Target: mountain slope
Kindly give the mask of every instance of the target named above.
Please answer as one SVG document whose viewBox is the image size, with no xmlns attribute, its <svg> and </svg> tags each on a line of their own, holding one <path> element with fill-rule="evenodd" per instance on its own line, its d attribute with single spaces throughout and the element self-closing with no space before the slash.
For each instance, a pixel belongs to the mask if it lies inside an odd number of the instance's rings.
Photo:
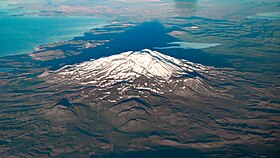
<svg viewBox="0 0 280 158">
<path fill-rule="evenodd" d="M 190 149 L 197 149 L 201 151 L 222 151 L 225 147 L 228 151 L 223 157 L 232 151 L 236 151 L 236 157 L 242 157 L 242 152 L 239 148 L 245 141 L 253 145 L 262 141 L 270 142 L 275 140 L 269 138 L 273 135 L 277 135 L 273 129 L 266 131 L 268 117 L 258 117 L 258 111 L 252 112 L 249 105 L 245 105 L 232 95 L 231 91 L 240 90 L 239 84 L 231 78 L 238 79 L 237 75 L 231 70 L 209 67 L 174 58 L 155 51 L 145 49 L 140 51 L 132 52 L 132 51 L 98 59 L 84 62 L 78 64 L 65 66 L 55 71 L 48 71 L 40 75 L 40 80 L 46 81 L 35 86 L 36 90 L 45 94 L 36 93 L 36 98 L 43 98 L 43 108 L 38 114 L 45 122 L 39 128 L 44 131 L 53 132 L 60 136 L 61 132 L 63 137 L 50 140 L 49 144 L 54 144 L 58 149 L 60 144 L 56 144 L 56 139 L 60 140 L 62 146 L 70 152 L 75 152 L 87 155 L 100 155 L 110 152 L 137 151 L 152 149 L 156 150 L 162 147 Z M 64 151 L 51 151 L 52 155 L 64 154 Z M 249 93 L 245 88 L 243 94 Z M 76 145 L 74 149 L 69 143 Z M 273 127 L 274 121 L 269 126 Z"/>
<path fill-rule="evenodd" d="M 137 89 L 144 89 L 152 91 L 156 93 L 162 93 L 175 91 L 178 93 L 202 93 L 205 95 L 213 95 L 211 87 L 204 83 L 205 77 L 199 73 L 211 68 L 196 64 L 183 60 L 181 60 L 147 49 L 135 52 L 126 52 L 116 55 L 111 56 L 74 65 L 68 65 L 48 75 L 49 81 L 64 82 L 71 84 L 91 85 L 107 89 L 115 85 L 120 84 L 125 85 L 129 84 Z M 123 86 L 120 92 L 120 94 L 123 93 Z"/>
</svg>

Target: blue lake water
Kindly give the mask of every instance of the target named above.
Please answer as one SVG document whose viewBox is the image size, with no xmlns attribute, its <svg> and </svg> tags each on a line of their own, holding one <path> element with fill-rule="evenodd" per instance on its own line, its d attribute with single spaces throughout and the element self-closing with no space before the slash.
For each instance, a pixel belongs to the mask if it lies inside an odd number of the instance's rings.
<svg viewBox="0 0 280 158">
<path fill-rule="evenodd" d="M 34 47 L 39 46 L 37 45 L 45 44 L 71 39 L 76 36 L 84 35 L 83 33 L 93 28 L 102 26 L 106 24 L 106 19 L 89 17 L 70 17 L 48 16 L 6 16 L 0 15 L 0 57 L 3 56 L 21 54 L 27 53 L 32 51 Z"/>
<path fill-rule="evenodd" d="M 57 69 L 61 67 L 61 63 L 65 63 L 70 65 L 92 59 L 98 59 L 98 58 L 112 55 L 127 51 L 138 51 L 146 48 L 159 51 L 163 53 L 179 59 L 185 59 L 194 62 L 200 63 L 205 65 L 209 65 L 217 67 L 230 67 L 231 65 L 227 63 L 222 59 L 217 56 L 212 56 L 204 52 L 202 48 L 207 48 L 216 46 L 219 44 L 199 43 L 175 42 L 179 40 L 167 34 L 170 30 L 166 28 L 160 23 L 156 21 L 150 22 L 145 22 L 128 30 L 120 35 L 116 35 L 112 33 L 92 35 L 93 34 L 87 34 L 83 37 L 78 37 L 74 39 L 79 40 L 100 40 L 113 39 L 112 41 L 101 46 L 87 49 L 83 50 L 81 54 L 60 59 L 46 62 L 44 64 L 51 66 L 53 70 Z M 182 46 L 169 49 L 154 49 L 157 48 L 162 48 L 170 46 L 170 44 L 181 44 Z M 182 47 L 187 47 L 188 44 L 188 49 Z M 99 53 L 92 53 L 97 52 Z"/>
<path fill-rule="evenodd" d="M 171 45 L 173 46 L 163 47 L 155 47 L 155 49 L 175 49 L 179 48 L 186 49 L 203 49 L 213 47 L 221 45 L 217 43 L 200 43 L 184 42 L 172 42 L 167 44 Z"/>
</svg>

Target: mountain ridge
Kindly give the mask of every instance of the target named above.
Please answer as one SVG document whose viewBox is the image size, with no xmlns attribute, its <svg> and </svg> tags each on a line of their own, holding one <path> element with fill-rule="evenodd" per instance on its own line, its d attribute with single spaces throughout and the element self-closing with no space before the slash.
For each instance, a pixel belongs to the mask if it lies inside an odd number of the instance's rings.
<svg viewBox="0 0 280 158">
<path fill-rule="evenodd" d="M 139 51 L 130 51 L 110 56 L 73 65 L 67 65 L 56 71 L 49 72 L 42 77 L 48 77 L 48 82 L 56 83 L 61 82 L 65 84 L 84 85 L 88 85 L 95 86 L 110 93 L 109 89 L 113 87 L 119 87 L 115 91 L 122 95 L 124 90 L 129 87 L 138 90 L 148 90 L 160 94 L 173 92 L 177 92 L 184 96 L 184 95 L 192 93 L 202 93 L 205 95 L 214 95 L 213 91 L 210 85 L 206 84 L 208 78 L 204 76 L 204 73 L 209 67 L 174 58 L 163 54 L 159 52 L 146 49 Z M 116 86 L 120 83 L 120 87 Z"/>
<path fill-rule="evenodd" d="M 100 58 L 95 60 L 95 59 L 78 64 L 72 65 L 67 65 L 58 70 L 51 72 L 52 73 L 57 73 L 63 76 L 76 76 L 75 79 L 79 79 L 78 76 L 82 78 L 82 77 L 87 78 L 93 75 L 95 76 L 99 76 L 102 78 L 106 78 L 123 79 L 128 77 L 137 78 L 142 75 L 159 77 L 163 78 L 168 79 L 172 77 L 181 77 L 187 74 L 190 74 L 187 76 L 192 76 L 194 71 L 201 69 L 206 69 L 208 68 L 199 64 L 195 64 L 187 61 L 174 58 L 167 55 L 162 54 L 158 52 L 147 49 L 144 49 L 140 51 L 130 51 L 107 57 Z M 135 77 L 131 76 L 135 75 Z"/>
</svg>

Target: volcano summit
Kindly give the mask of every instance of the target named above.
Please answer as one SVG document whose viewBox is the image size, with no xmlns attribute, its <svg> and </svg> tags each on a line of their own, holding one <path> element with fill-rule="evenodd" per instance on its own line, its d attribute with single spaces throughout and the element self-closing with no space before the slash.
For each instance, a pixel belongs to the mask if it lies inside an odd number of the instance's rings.
<svg viewBox="0 0 280 158">
<path fill-rule="evenodd" d="M 149 49 L 144 49 L 140 51 L 131 51 L 111 56 L 89 61 L 74 65 L 67 65 L 58 70 L 44 73 L 41 76 L 54 86 L 58 86 L 63 89 L 71 89 L 72 93 L 67 93 L 70 102 L 74 102 L 85 106 L 74 106 L 69 108 L 69 103 L 61 110 L 52 108 L 46 113 L 48 118 L 53 118 L 49 116 L 57 116 L 63 113 L 64 118 L 60 118 L 60 121 L 70 120 L 66 118 L 74 118 L 73 111 L 76 116 L 75 108 L 83 108 L 87 105 L 95 111 L 99 111 L 106 122 L 112 125 L 114 129 L 124 132 L 150 132 L 157 129 L 166 128 L 167 120 L 179 123 L 183 128 L 185 123 L 196 122 L 191 120 L 195 119 L 198 115 L 194 117 L 187 116 L 190 112 L 184 113 L 183 109 L 187 108 L 191 111 L 211 108 L 208 102 L 214 98 L 221 101 L 218 92 L 212 88 L 210 84 L 211 74 L 215 74 L 214 68 L 208 67 L 183 60 L 180 60 Z M 69 112 L 65 116 L 65 109 Z"/>
<path fill-rule="evenodd" d="M 201 74 L 212 68 L 189 62 L 184 60 L 180 60 L 148 49 L 134 52 L 133 51 L 125 52 L 120 54 L 85 62 L 80 64 L 64 66 L 64 67 L 48 75 L 48 78 L 53 81 L 70 84 L 92 85 L 102 89 L 103 90 L 115 87 L 118 85 L 121 87 L 117 88 L 122 92 L 126 89 L 125 86 L 133 87 L 136 90 L 145 89 L 162 94 L 166 92 L 173 92 L 179 95 L 184 95 L 184 93 L 196 93 L 208 95 L 214 95 L 211 91 L 211 87 L 204 82 L 205 77 Z M 47 75 L 45 74 L 41 76 Z"/>
</svg>

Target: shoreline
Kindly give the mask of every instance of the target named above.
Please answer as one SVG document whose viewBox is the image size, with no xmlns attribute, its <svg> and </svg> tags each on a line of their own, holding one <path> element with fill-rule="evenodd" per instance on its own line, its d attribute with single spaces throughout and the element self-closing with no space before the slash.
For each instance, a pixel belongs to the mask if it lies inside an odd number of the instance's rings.
<svg viewBox="0 0 280 158">
<path fill-rule="evenodd" d="M 19 17 L 9 16 L 1 19 L 0 24 L 4 29 L 2 33 L 0 31 L 0 35 L 2 34 L 3 37 L 10 36 L 9 38 L 3 39 L 2 43 L 7 45 L 3 48 L 2 48 L 1 52 L 9 52 L 7 53 L 0 53 L 0 57 L 3 57 L 16 55 L 27 54 L 33 52 L 35 48 L 44 45 L 66 41 L 72 40 L 77 37 L 83 36 L 86 33 L 93 29 L 97 28 L 101 28 L 111 23 L 111 19 L 103 17 L 78 16 L 33 16 L 27 15 Z M 27 24 L 31 27 L 29 28 L 25 28 L 22 25 L 23 30 L 19 30 L 16 32 L 9 31 L 9 23 L 19 19 L 19 26 L 21 22 Z M 78 26 L 76 23 L 81 19 L 83 19 L 86 26 Z M 44 31 L 43 29 L 48 27 L 42 25 L 47 25 L 52 28 L 51 32 Z M 34 36 L 37 37 L 37 41 L 31 41 L 28 36 Z M 22 43 L 16 47 L 17 50 L 11 50 L 15 48 L 14 42 L 17 43 Z M 72 22 L 73 27 L 65 25 L 66 22 L 70 23 Z M 37 26 L 31 26 L 31 23 L 35 23 Z M 28 34 L 32 33 L 32 29 L 34 29 L 33 35 Z M 87 26 L 86 23 L 90 23 Z M 22 36 L 26 36 L 28 37 L 20 37 Z M 92 24 L 96 22 L 96 24 Z M 57 22 L 57 29 L 56 27 Z M 42 35 L 39 34 L 42 33 Z"/>
</svg>

